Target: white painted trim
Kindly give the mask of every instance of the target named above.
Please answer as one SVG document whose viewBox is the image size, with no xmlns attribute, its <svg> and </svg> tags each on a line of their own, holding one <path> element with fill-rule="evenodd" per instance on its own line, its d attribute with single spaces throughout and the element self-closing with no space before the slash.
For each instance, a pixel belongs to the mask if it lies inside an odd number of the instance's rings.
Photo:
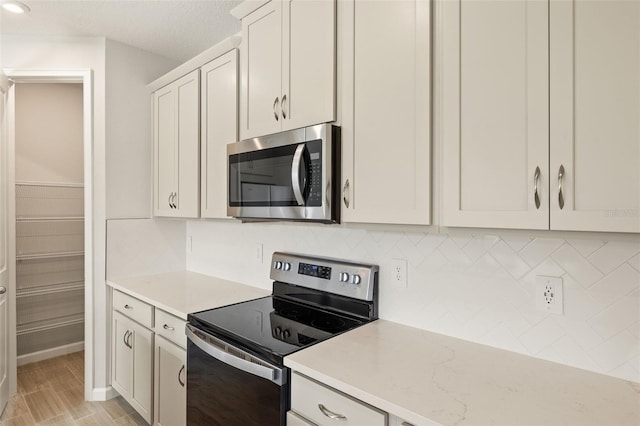
<svg viewBox="0 0 640 426">
<path fill-rule="evenodd" d="M 94 285 L 93 273 L 94 269 L 94 234 L 106 234 L 106 227 L 94 227 L 93 206 L 94 201 L 93 174 L 93 133 L 94 129 L 93 120 L 93 71 L 89 69 L 3 69 L 10 81 L 22 83 L 83 83 L 83 109 L 84 171 L 84 177 L 85 251 L 85 340 L 84 344 L 85 356 L 85 399 L 93 401 L 94 393 L 94 339 L 93 332 L 95 320 L 93 307 Z M 8 159 L 10 163 L 8 168 L 9 176 L 8 180 L 9 190 L 9 234 L 10 240 L 9 265 L 15 264 L 15 132 L 13 116 L 15 108 L 15 95 L 14 90 L 10 90 L 10 96 L 11 104 L 8 112 L 11 116 L 8 122 L 9 134 L 8 138 L 9 154 Z M 14 374 L 14 384 L 17 379 L 15 364 L 18 358 L 15 352 L 16 333 L 15 318 L 15 291 L 13 291 L 10 300 L 10 310 L 13 303 L 13 323 L 10 327 L 10 339 L 13 338 L 13 351 L 10 355 L 10 369 L 13 361 L 13 370 L 9 372 Z M 10 275 L 10 285 L 15 289 L 15 267 Z"/>
<path fill-rule="evenodd" d="M 19 366 L 52 358 L 84 350 L 84 341 L 79 342 L 73 343 L 32 353 L 23 355 L 17 357 L 17 365 Z"/>
<path fill-rule="evenodd" d="M 113 387 L 109 386 L 104 388 L 96 388 L 92 390 L 91 398 L 86 400 L 97 401 L 104 401 L 112 399 L 120 395 Z"/>
<path fill-rule="evenodd" d="M 148 90 L 152 93 L 161 88 L 184 76 L 228 52 L 239 47 L 241 40 L 241 34 L 237 33 L 201 53 L 193 58 L 189 60 L 147 85 Z"/>
</svg>

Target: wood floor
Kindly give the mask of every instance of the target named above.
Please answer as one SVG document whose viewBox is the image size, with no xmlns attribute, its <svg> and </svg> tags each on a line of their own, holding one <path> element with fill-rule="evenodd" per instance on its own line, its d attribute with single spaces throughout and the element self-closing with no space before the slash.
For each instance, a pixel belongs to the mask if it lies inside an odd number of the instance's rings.
<svg viewBox="0 0 640 426">
<path fill-rule="evenodd" d="M 148 425 L 121 397 L 103 402 L 84 402 L 84 352 L 74 353 L 18 367 L 18 390 L 8 404 L 0 420 L 0 426 L 55 425 Z"/>
</svg>

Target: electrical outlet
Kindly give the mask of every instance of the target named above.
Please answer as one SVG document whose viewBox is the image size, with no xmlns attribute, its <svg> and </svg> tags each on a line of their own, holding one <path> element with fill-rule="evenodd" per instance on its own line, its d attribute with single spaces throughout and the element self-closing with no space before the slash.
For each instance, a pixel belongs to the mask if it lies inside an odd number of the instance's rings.
<svg viewBox="0 0 640 426">
<path fill-rule="evenodd" d="M 257 243 L 259 244 L 256 244 L 254 249 L 255 251 L 254 257 L 257 264 L 262 264 L 263 262 L 263 244 L 261 243 Z"/>
<path fill-rule="evenodd" d="M 542 276 L 536 276 L 536 293 L 535 291 L 536 307 L 538 310 L 561 315 L 563 314 L 563 285 L 562 278 L 558 277 Z"/>
<path fill-rule="evenodd" d="M 400 288 L 407 288 L 407 259 L 392 259 L 391 281 L 394 286 Z"/>
</svg>

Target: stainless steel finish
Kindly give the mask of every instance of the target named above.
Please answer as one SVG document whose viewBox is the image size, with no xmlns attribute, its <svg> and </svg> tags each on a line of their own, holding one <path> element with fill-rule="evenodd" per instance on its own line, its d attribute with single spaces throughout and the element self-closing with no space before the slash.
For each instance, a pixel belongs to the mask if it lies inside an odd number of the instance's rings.
<svg viewBox="0 0 640 426">
<path fill-rule="evenodd" d="M 182 365 L 182 366 L 178 373 L 178 376 L 177 376 L 179 384 L 183 387 L 185 386 L 185 383 L 182 379 L 181 381 L 181 376 L 182 374 L 185 370 L 185 365 Z"/>
<path fill-rule="evenodd" d="M 558 200 L 560 209 L 563 209 L 565 203 L 564 199 L 563 190 L 563 179 L 565 174 L 565 170 L 563 166 L 564 165 L 561 165 L 559 170 L 558 177 Z"/>
<path fill-rule="evenodd" d="M 537 209 L 539 209 L 541 204 L 539 195 L 538 190 L 538 183 L 540 175 L 540 168 L 536 167 L 534 175 L 534 200 L 536 208 Z"/>
<path fill-rule="evenodd" d="M 346 195 L 346 192 L 349 188 L 349 181 L 347 178 L 344 184 L 342 193 L 343 197 L 343 201 L 345 205 L 345 207 L 349 208 L 349 200 Z"/>
<path fill-rule="evenodd" d="M 5 288 L 7 287 L 1 286 L 0 287 L 0 295 L 5 294 L 7 289 Z"/>
<path fill-rule="evenodd" d="M 340 414 L 333 412 L 328 409 L 322 404 L 318 404 L 319 409 L 325 416 L 335 420 L 346 421 L 347 421 L 347 417 L 341 414 Z"/>
<path fill-rule="evenodd" d="M 273 111 L 274 115 L 276 121 L 279 121 L 279 117 L 276 109 L 279 102 L 279 98 L 277 96 L 274 101 L 273 107 Z"/>
<path fill-rule="evenodd" d="M 198 347 L 209 355 L 228 365 L 256 376 L 263 378 L 279 385 L 284 384 L 283 369 L 266 362 L 246 352 L 194 327 L 190 324 L 186 324 L 185 332 L 188 339 Z"/>
<path fill-rule="evenodd" d="M 174 331 L 175 329 L 174 327 L 167 325 L 169 324 L 164 324 L 163 327 L 166 330 Z"/>
<path fill-rule="evenodd" d="M 280 252 L 273 252 L 272 265 L 276 262 L 291 263 L 291 272 L 271 268 L 270 278 L 275 281 L 285 282 L 299 286 L 341 295 L 357 299 L 370 301 L 374 300 L 374 286 L 379 270 L 378 266 L 373 265 L 349 262 L 337 259 L 313 257 Z M 332 268 L 330 279 L 325 279 L 304 275 L 298 273 L 300 263 L 305 263 Z M 341 274 L 347 274 L 352 277 L 356 275 L 361 279 L 359 284 L 346 282 L 340 281 Z"/>
<path fill-rule="evenodd" d="M 291 178 L 294 195 L 299 206 L 303 206 L 305 202 L 303 194 L 303 190 L 306 185 L 306 177 L 304 177 L 304 182 L 301 187 L 300 180 L 300 166 L 302 165 L 303 157 L 303 153 L 306 147 L 304 143 L 297 146 L 293 157 L 291 169 Z"/>
<path fill-rule="evenodd" d="M 301 220 L 327 222 L 336 221 L 332 216 L 332 192 L 334 187 L 331 183 L 333 166 L 339 166 L 332 164 L 333 153 L 332 124 L 320 124 L 317 125 L 246 140 L 227 145 L 227 157 L 238 154 L 283 146 L 300 144 L 310 140 L 323 140 L 321 155 L 323 159 L 321 188 L 326 188 L 326 194 L 321 198 L 323 202 L 322 206 L 315 207 L 305 206 L 263 207 L 246 206 L 232 207 L 228 205 L 227 210 L 228 215 L 239 219 L 280 220 Z"/>
<path fill-rule="evenodd" d="M 285 106 L 287 96 L 285 93 L 282 97 L 281 107 L 282 115 L 283 119 L 286 119 L 287 117 Z"/>
<path fill-rule="evenodd" d="M 124 308 L 128 310 L 133 310 L 133 307 L 127 304 L 126 305 L 125 303 Z"/>
</svg>

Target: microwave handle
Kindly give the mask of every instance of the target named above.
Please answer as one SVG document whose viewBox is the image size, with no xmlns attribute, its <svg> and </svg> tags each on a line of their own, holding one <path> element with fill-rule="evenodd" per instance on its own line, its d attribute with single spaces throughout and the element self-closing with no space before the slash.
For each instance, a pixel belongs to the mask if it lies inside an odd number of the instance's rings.
<svg viewBox="0 0 640 426">
<path fill-rule="evenodd" d="M 301 187 L 300 180 L 300 166 L 304 160 L 303 155 L 306 145 L 303 143 L 298 145 L 294 154 L 291 169 L 291 176 L 293 192 L 298 205 L 303 206 L 305 202 L 303 194 L 303 189 L 306 185 L 306 172 L 305 175 L 305 182 Z"/>
</svg>

